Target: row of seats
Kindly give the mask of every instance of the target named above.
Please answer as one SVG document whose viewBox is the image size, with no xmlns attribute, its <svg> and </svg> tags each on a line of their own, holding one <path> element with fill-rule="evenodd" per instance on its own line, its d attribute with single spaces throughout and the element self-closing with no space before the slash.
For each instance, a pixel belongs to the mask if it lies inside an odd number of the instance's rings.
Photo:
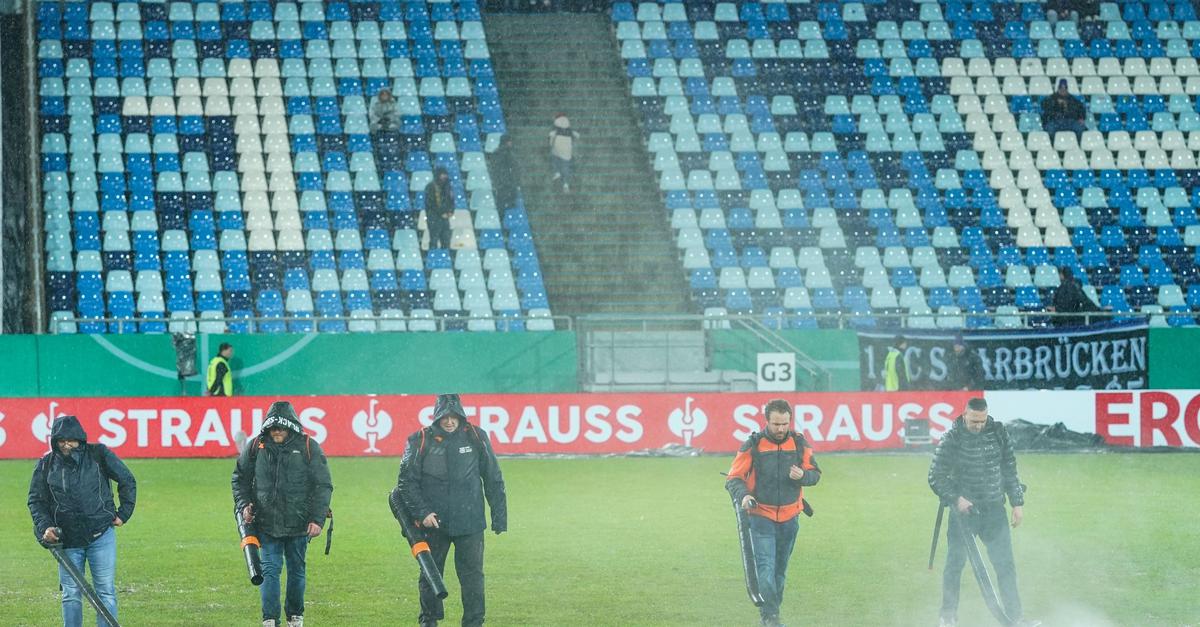
<svg viewBox="0 0 1200 627">
<path fill-rule="evenodd" d="M 39 2 L 39 95 L 49 301 L 56 323 L 80 317 L 76 332 L 159 332 L 200 318 L 200 328 L 240 332 L 413 330 L 538 330 L 554 327 L 523 205 L 497 206 L 483 151 L 496 145 L 505 125 L 477 6 L 470 1 L 450 3 L 188 3 L 115 5 Z M 449 251 L 429 245 L 423 193 L 435 167 L 448 170 L 455 207 Z M 401 124 L 393 132 L 371 133 L 368 123 L 369 99 L 383 88 L 395 89 Z M 279 321 L 284 315 L 312 320 Z"/>
<path fill-rule="evenodd" d="M 845 312 L 857 324 L 897 324 L 868 314 L 905 310 L 919 315 L 951 306 L 973 314 L 1011 306 L 1043 312 L 1062 266 L 1099 288 L 1094 295 L 1119 311 L 1187 306 L 1177 297 L 1198 277 L 1182 232 L 1194 222 L 1183 210 L 1194 181 L 1195 155 L 1179 130 L 1159 119 L 1160 133 L 1141 136 L 1136 150 L 1132 134 L 1112 129 L 1110 119 L 1086 137 L 1089 150 L 1042 133 L 1033 95 L 1052 93 L 1052 80 L 1079 65 L 1080 80 L 1133 95 L 1175 102 L 1172 123 L 1190 124 L 1196 109 L 1183 80 L 1195 74 L 1195 58 L 1117 60 L 1129 51 L 1098 62 L 1067 41 L 1072 54 L 1041 59 L 1001 54 L 990 38 L 960 46 L 952 56 L 943 44 L 924 40 L 939 29 L 940 15 L 906 15 L 904 21 L 873 20 L 870 29 L 846 25 L 844 35 L 829 36 L 840 15 L 828 13 L 803 26 L 805 43 L 788 43 L 788 60 L 779 59 L 781 46 L 795 35 L 758 12 L 771 5 L 746 4 L 714 24 L 688 4 L 663 23 L 644 2 L 634 20 L 614 6 L 614 18 L 681 253 L 698 306 L 808 325 L 805 311 Z M 1145 193 L 1139 206 L 1113 178 L 1171 172 L 1175 215 Z M 981 37 L 1016 17 L 1005 10 L 970 17 Z M 860 7 L 866 17 L 907 11 L 892 2 Z M 806 58 L 804 46 L 812 44 L 840 54 L 834 59 Z M 1069 189 L 1060 178 L 1092 173 L 1090 184 Z M 786 78 L 820 75 L 799 94 Z M 1111 113 L 1103 107 L 1127 96 L 1102 94 L 1098 117 Z M 812 302 L 781 296 L 805 289 L 815 291 Z M 770 128 L 791 116 L 803 122 L 795 129 Z M 961 301 L 945 299 L 946 289 L 968 289 Z M 1095 207 L 1096 193 L 1112 196 L 1113 206 Z M 1143 36 L 1120 46 L 1163 45 Z M 958 324 L 990 325 L 984 316 L 969 316 Z M 1170 155 L 1160 146 L 1166 130 L 1169 135 Z M 1090 189 L 1086 208 L 1077 190 Z M 954 31 L 966 16 L 958 8 Z M 1106 155 L 1109 136 L 1116 150 Z M 1095 186 L 1097 172 L 1107 185 Z"/>
</svg>

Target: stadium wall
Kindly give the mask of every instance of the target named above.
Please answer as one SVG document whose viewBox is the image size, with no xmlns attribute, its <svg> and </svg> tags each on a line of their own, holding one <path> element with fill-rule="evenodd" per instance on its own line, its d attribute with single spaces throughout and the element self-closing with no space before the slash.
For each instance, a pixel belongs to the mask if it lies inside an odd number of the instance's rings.
<svg viewBox="0 0 1200 627">
<path fill-rule="evenodd" d="M 1149 341 L 1150 349 L 1148 358 L 1150 387 L 1160 389 L 1200 389 L 1200 368 L 1195 367 L 1196 356 L 1200 354 L 1200 329 L 1194 328 L 1152 328 L 1149 332 Z"/>
<path fill-rule="evenodd" d="M 814 360 L 830 373 L 830 391 L 855 391 L 860 389 L 859 346 L 857 335 L 853 330 L 785 330 L 777 332 L 787 341 Z M 712 361 L 714 369 L 753 372 L 757 369 L 757 348 L 762 344 L 751 331 L 740 330 L 710 332 L 713 355 Z M 802 389 L 806 386 L 797 384 Z"/>
<path fill-rule="evenodd" d="M 220 341 L 235 345 L 234 365 L 238 395 L 307 394 L 425 394 L 453 389 L 466 393 L 550 393 L 579 391 L 576 333 L 567 331 L 520 334 L 432 334 L 199 336 L 196 371 L 202 373 Z M 168 335 L 0 335 L 0 398 L 112 396 L 179 396 L 180 392 L 171 340 Z M 1150 329 L 1150 389 L 1200 389 L 1200 370 L 1193 367 L 1194 356 L 1200 353 L 1200 331 L 1193 329 Z M 783 337 L 827 368 L 832 376 L 832 391 L 859 390 L 858 339 L 850 330 L 782 331 Z M 712 366 L 717 369 L 752 371 L 756 368 L 755 340 L 747 331 L 712 332 Z M 200 377 L 190 378 L 185 393 L 199 395 Z"/>
<path fill-rule="evenodd" d="M 451 390 L 467 393 L 571 392 L 578 389 L 576 335 L 566 331 L 518 334 L 466 334 L 454 333 L 346 335 L 215 335 L 198 337 L 196 372 L 201 374 L 189 379 L 185 393 L 199 396 L 204 369 L 222 341 L 234 345 L 235 392 L 239 395 L 324 394 L 432 394 Z M 0 397 L 45 397 L 180 396 L 175 354 L 170 335 L 13 335 L 0 337 Z"/>
</svg>

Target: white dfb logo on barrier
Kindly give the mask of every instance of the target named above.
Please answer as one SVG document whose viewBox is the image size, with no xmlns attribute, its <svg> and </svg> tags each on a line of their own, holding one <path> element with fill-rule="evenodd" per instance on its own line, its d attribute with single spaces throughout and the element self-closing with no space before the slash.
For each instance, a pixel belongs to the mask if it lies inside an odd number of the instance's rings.
<svg viewBox="0 0 1200 627">
<path fill-rule="evenodd" d="M 693 398 L 687 396 L 684 408 L 678 408 L 671 412 L 668 418 L 668 426 L 673 434 L 684 439 L 685 446 L 691 446 L 692 438 L 700 435 L 706 430 L 708 421 L 706 413 L 700 408 L 692 406 Z"/>
<path fill-rule="evenodd" d="M 30 427 L 35 439 L 40 442 L 48 443 L 51 433 L 53 421 L 58 417 L 65 415 L 57 411 L 58 403 L 52 401 L 49 405 L 47 412 L 37 414 L 32 421 Z"/>
<path fill-rule="evenodd" d="M 393 421 L 387 411 L 377 410 L 378 399 L 371 399 L 368 410 L 361 410 L 355 414 L 352 420 L 352 429 L 356 436 L 368 442 L 368 447 L 363 451 L 367 453 L 382 453 L 376 446 L 378 440 L 385 438 L 392 431 Z"/>
</svg>

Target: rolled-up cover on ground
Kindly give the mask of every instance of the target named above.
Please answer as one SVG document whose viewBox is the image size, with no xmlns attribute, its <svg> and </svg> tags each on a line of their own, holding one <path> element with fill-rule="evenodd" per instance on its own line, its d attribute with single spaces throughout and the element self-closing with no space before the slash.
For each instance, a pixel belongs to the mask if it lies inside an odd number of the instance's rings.
<svg viewBox="0 0 1200 627">
<path fill-rule="evenodd" d="M 748 594 L 750 599 L 755 606 L 763 606 L 764 600 L 759 590 L 754 544 L 750 529 L 749 515 L 734 498 L 732 500 L 736 518 L 745 579 Z"/>
<path fill-rule="evenodd" d="M 263 577 L 259 551 L 260 544 L 254 524 L 245 522 L 241 510 L 236 510 L 235 517 L 239 535 L 241 539 L 241 546 L 248 571 L 250 582 L 256 586 L 261 585 Z"/>
<path fill-rule="evenodd" d="M 448 594 L 441 574 L 437 567 L 424 534 L 414 521 L 410 519 L 406 512 L 401 499 L 398 487 L 389 494 L 389 505 L 394 516 L 400 524 L 402 534 L 407 540 L 414 558 L 418 563 L 422 576 L 430 586 L 438 598 L 445 598 Z"/>
</svg>

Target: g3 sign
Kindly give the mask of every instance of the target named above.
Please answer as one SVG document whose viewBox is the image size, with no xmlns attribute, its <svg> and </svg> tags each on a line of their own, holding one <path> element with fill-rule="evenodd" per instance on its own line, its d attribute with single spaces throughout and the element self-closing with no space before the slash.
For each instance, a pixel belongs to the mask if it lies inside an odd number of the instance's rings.
<svg viewBox="0 0 1200 627">
<path fill-rule="evenodd" d="M 795 391 L 795 353 L 757 353 L 757 391 Z"/>
</svg>

